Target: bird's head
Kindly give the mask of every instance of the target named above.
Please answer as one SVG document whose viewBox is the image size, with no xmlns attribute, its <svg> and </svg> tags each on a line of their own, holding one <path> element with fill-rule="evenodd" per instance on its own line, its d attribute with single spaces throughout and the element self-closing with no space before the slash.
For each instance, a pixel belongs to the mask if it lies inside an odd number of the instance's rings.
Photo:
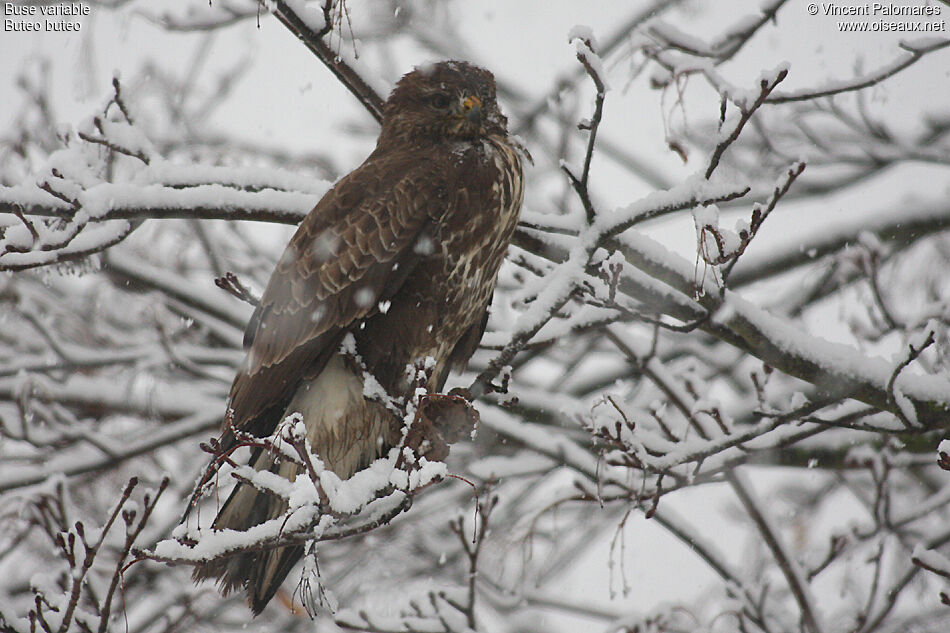
<svg viewBox="0 0 950 633">
<path fill-rule="evenodd" d="M 462 61 L 445 61 L 418 67 L 401 78 L 386 102 L 383 111 L 383 135 L 394 137 L 404 142 L 423 142 L 427 140 L 473 140 L 493 134 L 505 135 L 507 131 L 507 119 L 501 114 L 496 101 L 496 88 L 493 75 L 488 71 Z"/>
</svg>

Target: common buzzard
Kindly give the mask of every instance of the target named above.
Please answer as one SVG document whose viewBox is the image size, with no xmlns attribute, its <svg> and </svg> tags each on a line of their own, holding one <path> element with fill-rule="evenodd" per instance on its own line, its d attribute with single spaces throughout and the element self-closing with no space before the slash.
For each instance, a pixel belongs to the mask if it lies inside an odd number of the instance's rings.
<svg viewBox="0 0 950 633">
<path fill-rule="evenodd" d="M 427 390 L 441 391 L 450 369 L 464 366 L 482 338 L 497 274 L 514 230 L 523 197 L 522 165 L 517 146 L 507 137 L 507 121 L 498 108 L 493 74 L 463 61 L 447 61 L 415 68 L 398 82 L 384 106 L 381 132 L 375 149 L 359 167 L 340 180 L 303 220 L 279 261 L 245 332 L 246 357 L 231 387 L 222 447 L 234 446 L 235 439 L 227 423 L 257 437 L 268 437 L 285 417 L 295 412 L 302 413 L 309 441 L 329 469 L 344 479 L 365 467 L 399 441 L 401 423 L 378 402 L 364 398 L 363 374 L 339 353 L 344 337 L 351 334 L 366 369 L 390 395 L 404 395 L 409 389 L 406 367 L 430 357 L 435 360 Z M 303 551 L 300 545 L 244 554 L 196 567 L 194 580 L 217 578 L 224 593 L 244 587 L 254 614 L 261 613 Z M 238 485 L 214 520 L 215 529 L 244 530 L 285 513 L 286 505 L 246 484 Z M 265 450 L 253 456 L 255 469 L 275 471 L 292 481 L 299 471 L 293 463 L 279 463 Z"/>
</svg>

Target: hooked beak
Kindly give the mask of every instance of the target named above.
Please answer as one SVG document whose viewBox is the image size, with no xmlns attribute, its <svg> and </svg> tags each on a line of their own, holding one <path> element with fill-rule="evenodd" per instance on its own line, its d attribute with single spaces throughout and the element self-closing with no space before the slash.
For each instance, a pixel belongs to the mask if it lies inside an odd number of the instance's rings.
<svg viewBox="0 0 950 633">
<path fill-rule="evenodd" d="M 482 102 L 475 96 L 466 96 L 461 103 L 461 115 L 466 119 L 469 124 L 476 125 L 480 125 L 482 121 L 482 116 L 483 112 L 482 107 Z"/>
</svg>

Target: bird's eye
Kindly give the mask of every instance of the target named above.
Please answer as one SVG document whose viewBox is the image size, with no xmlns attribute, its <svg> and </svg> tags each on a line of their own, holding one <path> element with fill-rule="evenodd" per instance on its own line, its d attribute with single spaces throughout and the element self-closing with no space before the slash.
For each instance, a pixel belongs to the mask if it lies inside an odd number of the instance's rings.
<svg viewBox="0 0 950 633">
<path fill-rule="evenodd" d="M 430 104 L 434 107 L 440 109 L 446 108 L 450 105 L 451 101 L 450 97 L 443 93 L 436 93 L 430 97 Z"/>
</svg>

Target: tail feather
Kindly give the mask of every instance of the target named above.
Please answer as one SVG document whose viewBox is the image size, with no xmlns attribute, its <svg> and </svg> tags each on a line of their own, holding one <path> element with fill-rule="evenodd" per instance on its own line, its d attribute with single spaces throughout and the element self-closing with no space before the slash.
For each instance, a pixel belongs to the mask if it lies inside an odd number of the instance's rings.
<svg viewBox="0 0 950 633">
<path fill-rule="evenodd" d="M 246 590 L 251 610 L 258 616 L 280 587 L 286 577 L 303 554 L 303 546 L 289 546 L 275 549 L 247 552 L 201 564 L 195 568 L 192 576 L 195 583 L 215 578 L 223 595 L 227 595 L 236 590 Z M 238 483 L 221 509 L 212 526 L 216 530 L 226 529 L 243 531 L 284 514 L 287 508 L 286 503 L 245 483 Z M 284 463 L 278 470 L 270 453 L 262 452 L 253 463 L 256 470 L 272 470 L 291 480 L 297 475 L 296 466 Z M 293 473 L 284 471 L 295 469 Z"/>
<path fill-rule="evenodd" d="M 262 557 L 257 560 L 254 573 L 260 573 L 262 580 L 256 583 L 252 580 L 248 587 L 248 600 L 254 615 L 259 615 L 270 601 L 298 560 L 302 557 L 304 550 L 303 546 L 298 545 L 285 547 L 269 551 L 266 559 Z"/>
<path fill-rule="evenodd" d="M 284 412 L 300 412 L 306 422 L 308 439 L 327 467 L 344 480 L 350 477 L 399 440 L 401 425 L 393 424 L 393 415 L 382 406 L 363 397 L 363 379 L 345 365 L 341 356 L 334 355 L 317 377 L 298 388 Z M 276 549 L 247 552 L 203 564 L 194 569 L 194 581 L 216 579 L 225 595 L 237 589 L 246 590 L 250 607 L 258 615 L 273 596 L 303 553 L 303 547 L 294 545 Z M 212 527 L 219 530 L 225 529 L 245 531 L 268 520 L 282 516 L 287 510 L 286 502 L 270 494 L 259 491 L 249 484 L 239 483 L 221 509 Z M 257 471 L 269 470 L 293 482 L 300 473 L 299 467 L 287 460 L 277 465 L 274 454 L 263 450 L 252 456 L 251 462 Z"/>
</svg>

